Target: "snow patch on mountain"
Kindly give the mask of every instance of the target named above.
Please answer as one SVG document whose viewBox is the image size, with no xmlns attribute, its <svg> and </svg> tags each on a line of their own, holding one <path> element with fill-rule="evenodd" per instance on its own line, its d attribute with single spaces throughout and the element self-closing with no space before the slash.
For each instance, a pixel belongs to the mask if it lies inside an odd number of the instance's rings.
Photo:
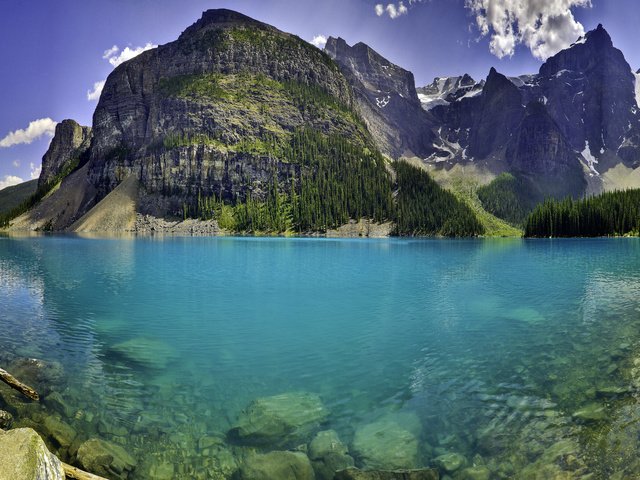
<svg viewBox="0 0 640 480">
<path fill-rule="evenodd" d="M 599 162 L 591 153 L 588 140 L 585 143 L 585 149 L 581 153 L 583 157 L 590 172 L 589 176 L 599 175 L 599 172 L 595 169 L 595 165 Z"/>
<path fill-rule="evenodd" d="M 431 84 L 416 89 L 420 101 L 423 108 L 428 111 L 440 105 L 448 105 L 463 98 L 468 98 L 481 92 L 484 82 L 476 83 L 470 76 L 466 74 L 462 76 L 448 77 L 436 77 Z M 478 92 L 473 95 L 468 95 L 472 92 Z"/>
</svg>

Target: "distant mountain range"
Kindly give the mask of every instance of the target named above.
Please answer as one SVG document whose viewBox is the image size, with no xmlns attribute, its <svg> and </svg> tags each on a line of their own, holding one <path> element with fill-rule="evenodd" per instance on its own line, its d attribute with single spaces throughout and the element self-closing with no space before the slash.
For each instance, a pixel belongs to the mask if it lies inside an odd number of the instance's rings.
<svg viewBox="0 0 640 480">
<path fill-rule="evenodd" d="M 350 47 L 342 38 L 329 38 L 323 52 L 294 36 L 230 10 L 209 10 L 175 41 L 143 53 L 117 67 L 108 78 L 94 114 L 92 129 L 69 120 L 61 123 L 43 161 L 42 173 L 35 196 L 4 218 L 16 229 L 77 230 L 137 230 L 140 217 L 225 219 L 231 231 L 323 231 L 362 218 L 393 224 L 398 234 L 477 234 L 487 230 L 470 220 L 465 202 L 482 219 L 491 213 L 517 224 L 544 197 L 582 196 L 616 188 L 640 187 L 640 115 L 637 98 L 637 77 L 602 26 L 586 34 L 567 49 L 548 59 L 537 74 L 508 78 L 491 68 L 487 78 L 478 82 L 468 76 L 436 78 L 432 84 L 417 89 L 412 73 L 390 62 L 362 42 Z M 395 168 L 400 158 L 456 191 L 451 171 L 475 183 L 470 193 L 447 197 L 433 181 L 418 185 L 422 175 Z M 461 221 L 445 224 L 448 213 Z M 434 216 L 434 208 L 447 210 Z M 415 201 L 406 195 L 411 188 Z"/>
</svg>

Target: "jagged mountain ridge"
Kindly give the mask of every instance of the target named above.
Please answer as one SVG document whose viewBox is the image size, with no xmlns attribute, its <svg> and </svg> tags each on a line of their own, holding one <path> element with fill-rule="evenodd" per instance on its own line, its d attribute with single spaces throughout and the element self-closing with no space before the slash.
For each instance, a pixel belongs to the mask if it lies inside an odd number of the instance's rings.
<svg viewBox="0 0 640 480">
<path fill-rule="evenodd" d="M 568 48 L 549 58 L 541 67 L 538 74 L 506 78 L 492 69 L 482 89 L 473 95 L 454 95 L 461 87 L 453 87 L 454 96 L 445 90 L 422 104 L 437 118 L 441 150 L 425 159 L 426 163 L 442 168 L 473 163 L 493 172 L 511 171 L 529 178 L 541 187 L 541 195 L 579 195 L 598 192 L 607 186 L 607 172 L 613 168 L 637 169 L 640 165 L 640 117 L 637 101 L 638 81 L 621 51 L 615 48 L 609 34 L 600 25 Z M 449 79 L 438 78 L 426 91 L 432 91 L 436 83 L 454 85 L 459 76 Z M 545 184 L 555 178 L 554 185 Z"/>
<path fill-rule="evenodd" d="M 433 145 L 437 140 L 434 130 L 434 119 L 421 108 L 412 73 L 394 64 L 386 59 L 362 42 L 349 46 L 344 39 L 331 37 L 327 41 L 324 51 L 338 64 L 353 88 L 356 99 L 358 110 L 375 139 L 378 146 L 383 152 L 395 158 L 405 155 L 425 157 L 433 153 L 435 149 Z"/>
</svg>

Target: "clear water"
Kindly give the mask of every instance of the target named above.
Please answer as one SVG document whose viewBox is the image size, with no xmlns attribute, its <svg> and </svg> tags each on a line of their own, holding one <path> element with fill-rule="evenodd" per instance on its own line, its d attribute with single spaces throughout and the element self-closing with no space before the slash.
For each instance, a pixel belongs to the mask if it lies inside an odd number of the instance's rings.
<svg viewBox="0 0 640 480">
<path fill-rule="evenodd" d="M 40 387 L 61 392 L 71 408 L 62 419 L 85 437 L 99 437 L 126 446 L 140 461 L 132 478 L 153 478 L 153 462 L 173 465 L 174 478 L 216 478 L 197 441 L 204 436 L 224 436 L 243 408 L 255 398 L 293 391 L 318 393 L 331 413 L 327 427 L 335 429 L 348 445 L 359 427 L 391 413 L 410 412 L 419 418 L 420 464 L 428 467 L 443 452 L 461 452 L 470 464 L 485 465 L 493 478 L 596 478 L 631 478 L 640 471 L 637 463 L 640 410 L 636 406 L 634 358 L 640 338 L 640 243 L 637 239 L 557 240 L 360 240 L 224 238 L 146 238 L 88 239 L 56 236 L 29 238 L 0 238 L 0 355 L 6 363 L 24 355 L 62 364 L 65 373 L 59 384 Z M 573 413 L 594 403 L 606 411 L 601 419 L 576 418 Z M 132 339 L 140 345 L 136 361 L 113 346 Z"/>
</svg>

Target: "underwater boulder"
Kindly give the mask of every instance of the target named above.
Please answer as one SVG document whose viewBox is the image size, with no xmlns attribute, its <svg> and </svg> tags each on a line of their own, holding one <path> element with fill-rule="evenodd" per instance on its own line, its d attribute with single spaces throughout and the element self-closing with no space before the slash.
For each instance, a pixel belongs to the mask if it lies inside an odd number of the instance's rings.
<svg viewBox="0 0 640 480">
<path fill-rule="evenodd" d="M 256 399 L 240 414 L 237 423 L 229 430 L 228 435 L 231 440 L 244 444 L 253 445 L 265 445 L 279 447 L 291 446 L 306 442 L 313 433 L 326 420 L 328 413 L 321 400 L 317 395 L 303 392 L 292 392 L 273 396 Z"/>
<path fill-rule="evenodd" d="M 10 413 L 3 410 L 0 410 L 0 429 L 4 429 L 5 430 L 10 428 L 13 422 L 13 415 Z"/>
<path fill-rule="evenodd" d="M 265 454 L 257 454 L 248 456 L 243 463 L 238 473 L 239 480 L 315 480 L 315 475 L 308 457 L 304 453 L 287 451 L 275 451 Z"/>
<path fill-rule="evenodd" d="M 352 450 L 363 466 L 370 469 L 410 469 L 418 467 L 418 438 L 421 427 L 418 417 L 414 414 L 406 413 L 388 415 L 374 422 L 361 426 L 356 430 Z"/>
<path fill-rule="evenodd" d="M 319 431 L 309 445 L 307 454 L 312 461 L 312 464 L 317 480 L 332 480 L 336 472 L 354 466 L 354 459 L 347 454 L 348 450 L 346 445 L 342 443 L 337 434 L 334 430 Z"/>
<path fill-rule="evenodd" d="M 109 352 L 121 357 L 127 361 L 131 362 L 146 368 L 161 370 L 166 368 L 172 360 L 176 358 L 176 353 L 171 346 L 160 340 L 143 337 L 136 337 L 114 345 L 109 348 Z"/>
<path fill-rule="evenodd" d="M 136 460 L 125 450 L 120 446 L 100 439 L 92 438 L 83 443 L 79 448 L 77 452 L 77 460 L 81 467 L 87 471 L 110 478 L 127 479 L 130 473 L 136 466 Z"/>
<path fill-rule="evenodd" d="M 463 467 L 467 464 L 467 460 L 463 455 L 456 453 L 446 453 L 435 458 L 434 463 L 439 469 L 445 473 L 452 473 L 458 470 Z"/>
</svg>

